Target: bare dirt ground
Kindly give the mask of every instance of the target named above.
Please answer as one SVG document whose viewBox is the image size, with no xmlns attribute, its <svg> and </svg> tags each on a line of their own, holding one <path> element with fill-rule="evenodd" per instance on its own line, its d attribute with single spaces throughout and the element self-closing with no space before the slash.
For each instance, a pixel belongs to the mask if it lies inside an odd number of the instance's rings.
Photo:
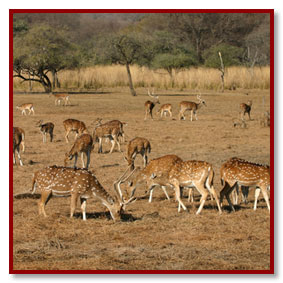
<svg viewBox="0 0 283 283">
<path fill-rule="evenodd" d="M 140 188 L 136 195 L 142 197 L 127 207 L 123 221 L 114 223 L 105 207 L 92 199 L 87 202 L 87 222 L 82 221 L 79 204 L 74 219 L 69 219 L 70 198 L 52 198 L 46 207 L 47 218 L 38 217 L 37 198 L 25 197 L 14 197 L 13 232 L 13 270 L 229 270 L 270 270 L 270 217 L 264 200 L 259 201 L 257 211 L 253 211 L 254 189 L 250 192 L 249 203 L 236 206 L 236 212 L 231 214 L 225 199 L 223 215 L 219 215 L 214 201 L 207 201 L 200 215 L 195 215 L 199 199 L 195 191 L 196 201 L 192 204 L 184 200 L 189 212 L 177 212 L 177 204 L 170 189 L 171 202 L 167 200 L 161 189 L 155 189 L 152 203 L 148 203 L 146 188 Z M 33 172 L 50 165 L 63 165 L 65 154 L 72 146 L 75 134 L 70 135 L 70 144 L 65 143 L 63 121 L 68 118 L 83 120 L 92 133 L 91 123 L 99 116 L 106 121 L 118 119 L 129 124 L 125 127 L 126 141 L 138 136 L 148 138 L 152 146 L 151 159 L 168 154 L 176 154 L 184 160 L 204 160 L 213 164 L 215 172 L 215 186 L 218 196 L 221 189 L 219 171 L 221 164 L 231 157 L 236 156 L 254 162 L 270 164 L 270 129 L 260 127 L 259 119 L 263 109 L 263 96 L 265 101 L 264 111 L 269 109 L 269 91 L 249 91 L 243 90 L 224 93 L 206 92 L 202 94 L 207 106 L 198 111 L 198 121 L 191 122 L 187 113 L 187 121 L 178 121 L 177 116 L 179 102 L 183 100 L 196 101 L 196 95 L 173 92 L 159 92 L 161 103 L 172 103 L 174 120 L 168 117 L 161 120 L 154 111 L 154 120 L 144 121 L 144 103 L 149 97 L 145 95 L 131 96 L 125 91 L 97 94 L 71 95 L 71 107 L 54 106 L 54 99 L 44 94 L 25 95 L 21 94 L 14 95 L 14 125 L 23 128 L 26 133 L 26 152 L 21 155 L 25 166 L 14 165 L 13 175 L 14 181 L 13 185 L 14 195 L 23 194 L 30 190 Z M 123 173 L 127 166 L 124 157 L 127 142 L 122 144 L 122 153 L 115 151 L 109 155 L 110 144 L 103 143 L 104 154 L 97 154 L 97 145 L 92 153 L 90 167 L 104 187 L 110 192 L 113 182 Z M 251 115 L 252 120 L 247 122 L 247 129 L 233 128 L 232 118 L 238 118 L 239 104 L 253 99 Z M 43 144 L 41 134 L 35 124 L 39 119 L 56 124 L 54 142 Z M 16 105 L 28 102 L 34 103 L 35 115 L 24 116 L 16 109 Z M 135 164 L 142 165 L 142 158 L 138 156 Z"/>
</svg>

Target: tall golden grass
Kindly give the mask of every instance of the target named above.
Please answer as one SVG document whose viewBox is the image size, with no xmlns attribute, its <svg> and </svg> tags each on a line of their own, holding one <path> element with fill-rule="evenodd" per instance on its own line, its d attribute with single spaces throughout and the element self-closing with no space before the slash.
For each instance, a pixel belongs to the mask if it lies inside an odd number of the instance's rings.
<svg viewBox="0 0 283 283">
<path fill-rule="evenodd" d="M 181 90 L 196 89 L 213 90 L 217 91 L 221 89 L 221 84 L 220 71 L 216 69 L 200 67 L 183 70 L 178 72 L 173 73 L 173 80 L 165 70 L 151 70 L 144 67 L 132 66 L 131 70 L 133 82 L 136 88 L 143 87 L 153 87 L 157 89 L 176 89 Z M 103 88 L 125 87 L 128 86 L 128 79 L 125 66 L 117 65 L 99 66 L 77 69 L 78 70 L 66 70 L 59 72 L 58 76 L 61 84 L 60 90 L 64 91 L 71 90 L 95 90 Z M 265 67 L 256 67 L 252 69 L 245 67 L 230 67 L 225 70 L 225 88 L 228 89 L 235 85 L 237 88 L 252 89 L 268 89 L 270 86 L 270 69 L 268 65 Z M 29 91 L 29 82 L 22 83 L 20 79 L 14 78 L 14 90 Z M 33 91 L 43 91 L 42 86 L 38 83 L 33 83 Z"/>
</svg>

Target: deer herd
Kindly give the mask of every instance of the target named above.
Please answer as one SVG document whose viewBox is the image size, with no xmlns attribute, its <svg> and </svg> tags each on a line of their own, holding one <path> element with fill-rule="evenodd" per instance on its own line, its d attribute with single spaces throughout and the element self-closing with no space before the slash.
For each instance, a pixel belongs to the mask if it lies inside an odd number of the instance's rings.
<svg viewBox="0 0 283 283">
<path fill-rule="evenodd" d="M 98 142 L 98 153 L 102 153 L 102 141 L 106 140 L 111 142 L 110 154 L 114 152 L 115 144 L 121 153 L 121 142 L 125 142 L 124 126 L 128 123 L 114 120 L 102 123 L 102 119 L 98 118 L 92 123 L 94 127 L 92 133 L 89 132 L 84 122 L 74 119 L 68 119 L 63 122 L 66 143 L 69 143 L 69 134 L 75 131 L 76 137 L 74 144 L 65 155 L 64 166 L 49 166 L 34 173 L 32 184 L 32 193 L 39 191 L 41 195 L 38 205 L 39 213 L 46 216 L 45 206 L 52 196 L 71 196 L 70 216 L 73 216 L 76 208 L 77 200 L 80 199 L 82 215 L 83 220 L 86 220 L 86 200 L 92 197 L 96 199 L 109 210 L 111 216 L 114 221 L 121 219 L 127 205 L 137 200 L 136 192 L 142 185 L 149 194 L 149 202 L 152 202 L 154 188 L 160 187 L 169 201 L 168 189 L 172 189 L 178 204 L 178 213 L 182 210 L 188 211 L 182 200 L 184 188 L 188 190 L 188 201 L 193 201 L 193 191 L 197 190 L 200 195 L 200 202 L 196 214 L 200 214 L 208 197 L 215 202 L 218 212 L 222 213 L 224 196 L 226 198 L 231 210 L 235 211 L 234 205 L 237 204 L 239 192 L 242 191 L 242 199 L 246 204 L 249 188 L 254 187 L 255 191 L 254 210 L 256 210 L 259 194 L 262 193 L 268 209 L 270 211 L 268 192 L 270 188 L 270 170 L 269 166 L 250 162 L 236 157 L 228 159 L 220 168 L 220 177 L 223 188 L 220 192 L 220 197 L 218 197 L 213 185 L 215 173 L 213 166 L 209 162 L 193 160 L 184 161 L 177 155 L 167 155 L 147 161 L 152 149 L 150 141 L 142 137 L 136 137 L 128 142 L 125 158 L 127 165 L 127 169 L 114 183 L 111 189 L 105 190 L 96 177 L 89 169 L 91 153 Z M 198 102 L 184 101 L 180 102 L 180 108 L 178 116 L 179 120 L 185 120 L 185 111 L 191 111 L 191 121 L 198 120 L 197 112 L 203 105 L 207 106 L 204 99 L 197 95 Z M 16 165 L 15 153 L 17 153 L 20 166 L 24 166 L 19 150 L 25 151 L 25 131 L 18 127 L 13 127 L 13 161 Z M 50 142 L 53 141 L 54 124 L 50 122 L 44 123 L 40 119 L 36 125 L 39 129 L 43 137 L 43 143 L 47 143 L 47 133 L 50 137 Z M 160 104 L 159 97 L 148 90 L 148 94 L 154 101 L 145 101 L 145 121 L 149 115 L 153 120 L 153 110 L 156 104 Z M 162 117 L 168 114 L 172 117 L 172 104 L 163 104 L 156 113 Z M 250 116 L 252 101 L 240 104 L 241 116 L 243 120 L 246 113 Z M 16 107 L 25 115 L 27 110 L 34 115 L 34 108 L 32 103 L 26 103 Z M 55 97 L 55 105 L 60 105 L 62 100 L 66 106 L 69 102 L 69 95 L 51 95 Z M 143 167 L 135 166 L 135 160 L 138 154 L 143 158 Z M 81 154 L 82 168 L 77 168 L 77 159 Z M 74 167 L 67 167 L 68 163 L 74 158 Z M 86 155 L 86 163 L 83 159 Z M 230 197 L 232 195 L 233 205 Z"/>
</svg>

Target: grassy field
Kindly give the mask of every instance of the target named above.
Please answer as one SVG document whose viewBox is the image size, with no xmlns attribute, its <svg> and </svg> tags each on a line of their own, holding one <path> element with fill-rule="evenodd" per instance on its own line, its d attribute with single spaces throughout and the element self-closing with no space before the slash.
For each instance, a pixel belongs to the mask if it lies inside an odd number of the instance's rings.
<svg viewBox="0 0 283 283">
<path fill-rule="evenodd" d="M 133 81 L 136 88 L 143 87 L 153 87 L 157 89 L 173 90 L 177 89 L 181 91 L 185 90 L 198 89 L 221 91 L 221 84 L 220 71 L 216 69 L 202 67 L 186 69 L 179 72 L 173 72 L 173 82 L 166 70 L 151 70 L 145 67 L 131 66 L 131 70 Z M 57 91 L 68 90 L 104 90 L 105 88 L 122 87 L 128 86 L 128 79 L 125 66 L 114 65 L 112 66 L 99 66 L 84 68 L 76 70 L 63 70 L 58 73 L 58 77 L 62 88 Z M 263 67 L 255 67 L 251 69 L 244 67 L 237 66 L 235 67 L 229 67 L 225 69 L 225 88 L 229 89 L 235 86 L 236 88 L 259 89 L 269 89 L 270 85 L 270 70 L 269 66 Z M 14 78 L 14 90 L 29 91 L 29 82 L 22 82 L 20 79 Z M 33 91 L 42 91 L 43 89 L 41 85 L 37 83 L 32 83 Z"/>
<path fill-rule="evenodd" d="M 173 119 L 157 117 L 154 109 L 154 120 L 144 121 L 144 103 L 148 98 L 145 91 L 136 97 L 131 97 L 126 89 L 119 88 L 96 94 L 80 94 L 71 95 L 71 105 L 66 107 L 54 106 L 54 99 L 44 94 L 14 94 L 14 125 L 23 128 L 26 133 L 26 152 L 21 155 L 25 166 L 14 165 L 14 174 L 13 193 L 18 196 L 14 197 L 13 232 L 13 261 L 15 270 L 110 270 L 114 269 L 127 270 L 264 270 L 270 269 L 270 216 L 264 201 L 260 200 L 257 211 L 253 211 L 254 189 L 250 192 L 249 203 L 236 206 L 236 212 L 231 214 L 225 199 L 223 215 L 219 215 L 214 201 L 207 201 L 200 215 L 195 215 L 199 202 L 199 195 L 195 192 L 196 201 L 192 204 L 184 200 L 189 212 L 177 212 L 178 206 L 173 197 L 173 191 L 168 190 L 171 197 L 170 203 L 159 188 L 154 191 L 153 202 L 149 203 L 145 188 L 140 188 L 136 195 L 141 198 L 128 206 L 122 221 L 114 224 L 105 208 L 97 202 L 91 199 L 87 203 L 87 222 L 82 221 L 79 205 L 74 219 L 69 218 L 70 199 L 53 197 L 46 207 L 47 218 L 38 217 L 37 198 L 20 196 L 31 189 L 32 176 L 34 172 L 49 165 L 63 165 L 65 154 L 71 147 L 75 136 L 70 134 L 71 143 L 67 144 L 64 138 L 63 121 L 68 118 L 83 120 L 92 133 L 91 123 L 99 116 L 105 121 L 118 119 L 129 124 L 125 127 L 126 143 L 122 144 L 122 153 L 115 150 L 111 155 L 107 153 L 111 144 L 103 143 L 104 154 L 97 154 L 97 145 L 92 153 L 90 167 L 106 190 L 110 191 L 113 182 L 123 173 L 127 166 L 124 157 L 127 142 L 136 136 L 148 138 L 152 146 L 151 159 L 168 154 L 176 154 L 184 160 L 203 160 L 212 163 L 216 174 L 214 183 L 218 196 L 221 189 L 219 171 L 221 164 L 231 157 L 236 156 L 254 162 L 270 164 L 270 129 L 260 127 L 259 119 L 263 111 L 269 109 L 269 90 L 239 90 L 220 93 L 209 91 L 202 92 L 207 105 L 198 111 L 198 121 L 178 121 L 178 103 L 183 100 L 196 101 L 196 94 L 176 91 L 158 91 L 161 103 L 173 103 Z M 233 128 L 232 119 L 238 117 L 239 103 L 253 100 L 251 115 L 252 120 L 247 122 L 247 128 Z M 41 134 L 35 124 L 39 119 L 56 124 L 54 142 L 43 144 Z M 34 103 L 35 115 L 24 116 L 16 109 L 16 105 L 28 102 Z M 135 163 L 142 165 L 142 160 L 139 155 Z"/>
</svg>

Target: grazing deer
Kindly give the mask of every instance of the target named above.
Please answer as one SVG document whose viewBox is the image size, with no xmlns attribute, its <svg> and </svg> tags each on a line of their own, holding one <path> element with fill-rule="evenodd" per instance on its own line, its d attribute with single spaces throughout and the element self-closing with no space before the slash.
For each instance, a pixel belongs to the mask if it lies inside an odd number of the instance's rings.
<svg viewBox="0 0 283 283">
<path fill-rule="evenodd" d="M 71 105 L 69 98 L 70 95 L 68 94 L 55 94 L 51 93 L 50 96 L 51 98 L 51 96 L 55 97 L 55 106 L 58 105 L 62 104 L 61 103 L 62 100 L 64 102 L 64 106 L 68 105 L 67 104 Z"/>
<path fill-rule="evenodd" d="M 151 146 L 149 141 L 148 140 L 144 138 L 136 137 L 130 141 L 127 147 L 127 156 L 123 158 L 127 161 L 129 166 L 131 166 L 131 170 L 134 170 L 134 162 L 137 155 L 138 154 L 139 154 L 143 157 L 144 163 L 144 167 L 146 167 L 148 160 L 147 154 L 150 153 L 151 150 Z"/>
<path fill-rule="evenodd" d="M 164 116 L 162 115 L 167 116 L 167 114 L 168 112 L 171 118 L 172 116 L 172 105 L 170 104 L 163 104 L 157 112 L 158 115 L 160 112 L 160 116 L 161 118 Z"/>
<path fill-rule="evenodd" d="M 87 134 L 82 134 L 81 136 L 77 138 L 74 144 L 71 149 L 67 154 L 66 152 L 66 157 L 64 161 L 64 165 L 67 166 L 67 161 L 73 159 L 73 157 L 75 157 L 74 166 L 75 169 L 76 167 L 77 160 L 78 158 L 78 154 L 81 153 L 81 157 L 83 168 L 84 168 L 88 169 L 90 161 L 90 155 L 93 148 L 93 140 L 91 135 Z M 86 166 L 85 168 L 84 159 L 84 154 L 87 156 L 87 161 Z"/>
<path fill-rule="evenodd" d="M 240 110 L 241 108 L 240 114 L 243 119 L 246 113 L 247 113 L 249 117 L 249 120 L 251 120 L 250 115 L 252 103 L 252 100 L 249 100 L 247 104 L 243 103 L 240 104 Z"/>
<path fill-rule="evenodd" d="M 125 136 L 123 127 L 128 125 L 127 124 L 127 123 L 119 121 L 120 120 L 113 120 L 109 121 L 103 124 L 107 124 L 115 127 L 120 128 L 120 133 L 119 131 L 118 137 L 122 136 L 122 142 L 125 142 Z M 102 120 L 101 118 L 97 118 L 94 122 L 94 123 L 96 127 L 102 125 Z"/>
<path fill-rule="evenodd" d="M 24 154 L 25 150 L 25 131 L 22 129 L 18 127 L 14 127 L 13 129 L 21 134 L 21 141 L 22 151 Z"/>
<path fill-rule="evenodd" d="M 103 123 L 105 124 L 100 124 L 94 128 L 93 135 L 93 139 L 94 143 L 97 142 L 99 143 L 98 153 L 102 153 L 102 142 L 103 138 L 107 138 L 111 140 L 112 146 L 110 152 L 111 153 L 112 153 L 116 143 L 118 147 L 118 149 L 121 153 L 121 149 L 120 144 L 118 138 L 121 133 L 121 126 L 122 125 L 113 123 L 115 124 Z"/>
<path fill-rule="evenodd" d="M 133 197 L 135 193 L 137 187 L 141 184 L 145 183 L 150 193 L 149 202 L 153 201 L 152 200 L 153 191 L 156 186 L 160 186 L 165 194 L 168 200 L 170 200 L 166 190 L 166 186 L 168 186 L 168 175 L 172 167 L 177 163 L 182 161 L 182 159 L 175 155 L 166 155 L 161 157 L 154 159 L 149 162 L 145 168 L 136 170 L 136 174 L 131 177 L 131 179 L 125 178 L 125 180 L 128 180 L 131 191 L 131 197 Z"/>
<path fill-rule="evenodd" d="M 71 196 L 70 217 L 72 218 L 75 211 L 78 198 L 80 198 L 83 220 L 86 220 L 86 199 L 93 197 L 100 201 L 103 205 L 107 207 L 110 212 L 111 216 L 114 221 L 121 218 L 121 214 L 125 208 L 125 206 L 134 200 L 133 197 L 127 201 L 122 200 L 117 190 L 117 186 L 121 181 L 125 173 L 113 184 L 115 196 L 113 197 L 103 188 L 93 173 L 85 169 L 77 169 L 65 167 L 50 166 L 34 173 L 31 192 L 35 193 L 36 189 L 40 190 L 41 194 L 41 198 L 38 204 L 39 210 L 39 214 L 43 214 L 46 218 L 45 206 L 52 196 L 66 197 Z"/>
<path fill-rule="evenodd" d="M 68 119 L 64 121 L 63 120 L 63 124 L 65 129 L 65 137 L 67 144 L 69 141 L 68 136 L 70 132 L 74 131 L 76 134 L 76 139 L 77 137 L 77 136 L 82 134 L 84 133 L 88 133 L 87 129 L 84 122 L 74 119 Z"/>
<path fill-rule="evenodd" d="M 205 100 L 202 99 L 200 95 L 197 95 L 197 99 L 200 101 L 197 103 L 193 102 L 185 101 L 180 102 L 179 120 L 183 119 L 184 121 L 185 119 L 185 115 L 184 115 L 187 110 L 190 110 L 191 112 L 191 121 L 193 121 L 193 113 L 195 116 L 195 120 L 199 120 L 197 118 L 197 110 L 201 108 L 203 104 L 204 105 L 207 106 Z"/>
<path fill-rule="evenodd" d="M 254 186 L 256 187 L 255 194 L 254 211 L 257 207 L 257 200 L 261 191 L 267 204 L 267 207 L 270 212 L 269 200 L 267 191 L 270 189 L 270 170 L 269 166 L 249 162 L 242 159 L 236 158 L 231 158 L 221 166 L 220 173 L 222 185 L 224 186 L 220 193 L 220 203 L 222 204 L 225 195 L 227 200 L 232 211 L 235 211 L 234 207 L 230 199 L 230 195 L 234 189 L 238 186 L 242 186 L 249 187 Z"/>
<path fill-rule="evenodd" d="M 153 102 L 149 100 L 145 102 L 145 116 L 144 120 L 148 119 L 147 118 L 147 115 L 150 114 L 152 120 L 153 120 L 152 111 L 156 104 L 160 104 L 159 99 L 159 97 L 155 95 L 154 96 L 154 91 L 152 91 L 152 95 L 149 90 L 148 88 L 148 95 L 155 100 Z"/>
<path fill-rule="evenodd" d="M 30 115 L 32 111 L 33 115 L 35 114 L 33 104 L 31 103 L 25 103 L 19 106 L 15 106 L 17 107 L 15 108 L 19 110 L 22 111 L 22 115 L 26 115 L 26 110 L 30 111 L 29 112 L 29 116 Z"/>
<path fill-rule="evenodd" d="M 13 164 L 16 164 L 15 152 L 17 152 L 18 157 L 20 165 L 21 166 L 23 166 L 23 163 L 21 159 L 20 152 L 20 145 L 22 141 L 22 134 L 18 129 L 18 128 L 13 127 Z"/>
<path fill-rule="evenodd" d="M 46 143 L 46 137 L 48 133 L 50 136 L 50 141 L 51 143 L 53 139 L 53 135 L 54 125 L 52 122 L 50 122 L 43 124 L 43 121 L 41 120 L 39 121 L 38 121 L 36 125 L 38 126 L 41 133 L 43 137 L 43 143 Z"/>
</svg>

